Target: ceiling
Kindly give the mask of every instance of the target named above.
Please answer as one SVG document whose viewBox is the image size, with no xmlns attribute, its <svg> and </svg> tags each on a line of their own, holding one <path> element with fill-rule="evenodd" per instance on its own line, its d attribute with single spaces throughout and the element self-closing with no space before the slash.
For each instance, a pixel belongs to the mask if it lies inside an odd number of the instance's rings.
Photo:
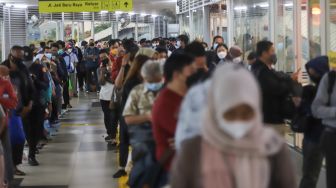
<svg viewBox="0 0 336 188">
<path fill-rule="evenodd" d="M 172 11 L 175 11 L 176 1 L 178 0 L 133 0 L 133 6 L 134 10 L 132 10 L 136 13 L 156 14 L 160 15 L 161 10 L 166 9 L 168 9 Z M 33 5 L 38 5 L 38 0 L 15 0 L 15 2 L 12 1 L 14 0 L 0 0 L 0 3 L 22 4 Z"/>
</svg>

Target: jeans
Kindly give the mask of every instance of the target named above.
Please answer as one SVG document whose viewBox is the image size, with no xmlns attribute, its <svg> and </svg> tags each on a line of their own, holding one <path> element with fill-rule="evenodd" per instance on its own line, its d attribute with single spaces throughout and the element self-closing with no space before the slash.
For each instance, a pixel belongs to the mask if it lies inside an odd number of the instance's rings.
<svg viewBox="0 0 336 188">
<path fill-rule="evenodd" d="M 335 148 L 336 142 L 336 131 L 329 131 L 328 127 L 324 132 L 323 132 L 321 140 L 321 146 L 323 151 L 325 155 L 326 161 L 327 181 L 327 188 L 335 188 L 336 186 L 336 146 Z"/>
<path fill-rule="evenodd" d="M 1 142 L 3 149 L 4 155 L 5 171 L 4 178 L 5 176 L 5 181 L 9 182 L 13 180 L 14 176 L 14 168 L 13 168 L 11 144 L 9 134 L 9 130 L 7 129 L 5 129 L 0 138 L 1 138 Z"/>
<path fill-rule="evenodd" d="M 115 111 L 110 109 L 109 106 L 110 105 L 110 101 L 100 100 L 101 105 L 104 115 L 104 122 L 107 132 L 108 135 L 112 137 L 112 139 L 114 139 L 116 138 L 118 122 L 118 113 Z"/>
<path fill-rule="evenodd" d="M 300 188 L 315 188 L 317 184 L 322 165 L 323 159 L 323 154 L 319 143 L 315 143 L 305 139 L 303 141 L 303 174 L 300 185 Z"/>
</svg>

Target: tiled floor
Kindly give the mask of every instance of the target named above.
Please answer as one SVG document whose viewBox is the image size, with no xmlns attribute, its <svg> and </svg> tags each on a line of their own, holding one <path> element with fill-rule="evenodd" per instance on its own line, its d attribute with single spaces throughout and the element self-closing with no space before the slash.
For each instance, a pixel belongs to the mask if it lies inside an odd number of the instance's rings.
<svg viewBox="0 0 336 188">
<path fill-rule="evenodd" d="M 117 170 L 117 155 L 116 148 L 108 145 L 104 140 L 105 132 L 101 108 L 97 100 L 97 95 L 92 93 L 88 95 L 83 93 L 81 97 L 72 100 L 73 107 L 69 112 L 62 120 L 62 127 L 54 138 L 41 152 L 38 156 L 41 165 L 37 167 L 30 167 L 25 160 L 21 168 L 28 174 L 24 178 L 17 177 L 16 182 L 23 188 L 122 188 L 126 187 L 127 177 L 122 178 L 118 181 L 112 178 L 113 173 Z M 300 153 L 292 150 L 292 155 L 297 168 L 298 180 L 300 179 L 301 175 L 302 157 Z M 322 169 L 317 188 L 325 188 L 325 170 Z"/>
<path fill-rule="evenodd" d="M 40 166 L 36 167 L 30 167 L 25 160 L 21 168 L 28 174 L 22 179 L 18 179 L 17 182 L 21 182 L 19 187 L 28 188 L 93 188 L 118 188 L 118 182 L 111 177 L 117 168 L 117 155 L 114 147 L 109 146 L 104 140 L 105 130 L 101 109 L 97 102 L 97 95 L 93 93 L 88 95 L 84 94 L 79 98 L 73 99 L 71 102 L 74 108 L 69 111 L 62 121 L 62 127 L 52 141 L 42 150 L 38 156 Z"/>
</svg>

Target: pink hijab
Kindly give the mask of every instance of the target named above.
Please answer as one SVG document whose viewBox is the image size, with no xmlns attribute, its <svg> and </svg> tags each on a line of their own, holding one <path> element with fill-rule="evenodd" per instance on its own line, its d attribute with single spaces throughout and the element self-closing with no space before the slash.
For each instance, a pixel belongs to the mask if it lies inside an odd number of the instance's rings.
<svg viewBox="0 0 336 188">
<path fill-rule="evenodd" d="M 280 151 L 284 143 L 283 139 L 272 130 L 264 127 L 262 121 L 260 93 L 258 85 L 252 74 L 240 66 L 231 64 L 227 64 L 220 67 L 215 71 L 209 91 L 208 100 L 203 119 L 204 125 L 202 132 L 203 139 L 201 156 L 202 166 L 203 187 L 248 188 L 268 188 L 270 177 L 270 167 L 268 157 Z M 231 108 L 241 104 L 246 104 L 252 107 L 255 113 L 253 128 L 249 131 L 245 137 L 236 140 L 231 137 L 223 130 L 219 126 L 220 119 L 217 113 L 223 114 Z"/>
</svg>

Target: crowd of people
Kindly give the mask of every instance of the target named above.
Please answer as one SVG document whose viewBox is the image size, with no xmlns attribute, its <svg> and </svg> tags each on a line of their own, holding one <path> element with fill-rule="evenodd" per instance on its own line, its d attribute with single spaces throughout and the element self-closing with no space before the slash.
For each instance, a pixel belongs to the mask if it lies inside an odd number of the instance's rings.
<svg viewBox="0 0 336 188">
<path fill-rule="evenodd" d="M 176 38 L 158 38 L 151 40 L 142 39 L 138 42 L 133 39 L 113 40 L 104 43 L 92 40 L 79 43 L 73 40 L 41 42 L 38 49 L 33 45 L 22 47 L 13 45 L 7 60 L 0 65 L 0 131 L 2 148 L 0 154 L 0 174 L 4 174 L 0 179 L 4 186 L 9 185 L 14 175 L 26 175 L 18 168 L 22 161 L 24 146 L 27 141 L 29 149 L 28 163 L 33 166 L 40 165 L 35 156 L 49 140 L 45 125 L 57 127 L 60 118 L 71 106 L 71 98 L 79 96 L 80 92 L 98 92 L 107 134 L 105 141 L 113 145 L 118 145 L 119 169 L 114 173 L 113 179 L 129 175 L 128 185 L 132 188 L 143 187 L 162 187 L 169 184 L 174 188 L 207 187 L 265 188 L 269 187 L 290 188 L 297 188 L 296 174 L 284 136 L 291 130 L 285 120 L 291 120 L 290 127 L 296 132 L 304 133 L 303 148 L 303 173 L 300 188 L 315 188 L 322 165 L 323 158 L 326 158 L 327 180 L 328 188 L 336 188 L 336 150 L 333 146 L 336 141 L 336 115 L 335 111 L 336 95 L 333 91 L 336 78 L 335 72 L 329 70 L 328 57 L 324 56 L 313 59 L 305 65 L 312 84 L 302 87 L 298 81 L 300 69 L 290 75 L 273 69 L 277 62 L 276 49 L 271 41 L 258 41 L 255 52 L 245 55 L 239 46 L 228 47 L 221 36 L 215 36 L 210 49 L 205 41 L 189 41 L 189 36 L 181 35 Z"/>
</svg>

